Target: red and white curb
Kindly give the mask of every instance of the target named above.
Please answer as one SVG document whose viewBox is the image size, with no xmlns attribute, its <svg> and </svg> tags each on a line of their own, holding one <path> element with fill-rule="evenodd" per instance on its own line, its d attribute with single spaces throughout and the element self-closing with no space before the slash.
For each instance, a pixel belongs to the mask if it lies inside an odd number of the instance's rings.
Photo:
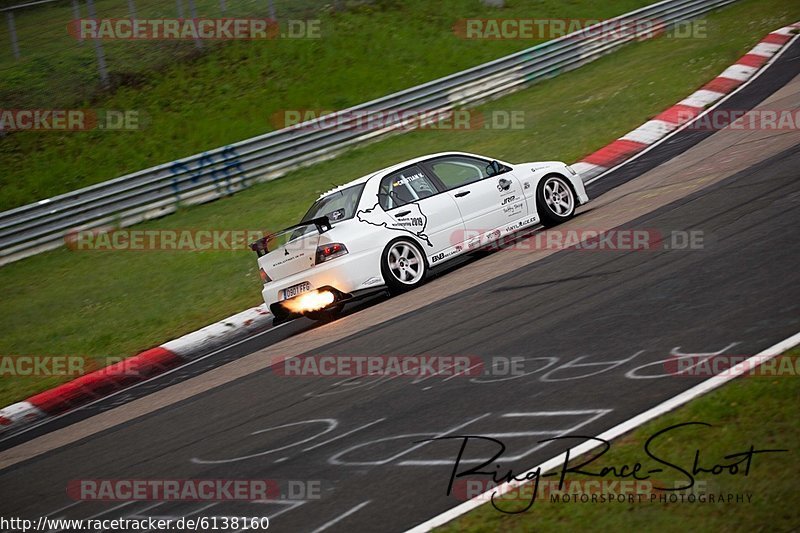
<svg viewBox="0 0 800 533">
<path fill-rule="evenodd" d="M 266 329 L 272 323 L 272 314 L 262 305 L 250 309 L 114 364 L 33 396 L 24 401 L 0 409 L 0 435 L 102 398 L 133 384 L 149 378 Z M 696 92 L 643 125 L 571 166 L 587 181 L 632 157 L 704 111 L 705 107 L 714 103 L 747 81 L 780 50 L 788 43 L 800 28 L 799 22 L 771 33 L 737 62 Z"/>
<path fill-rule="evenodd" d="M 50 416 L 55 416 L 71 409 L 105 397 L 135 383 L 140 382 L 268 328 L 272 322 L 272 314 L 262 305 L 242 312 L 114 364 L 90 373 L 19 402 L 0 409 L 0 434 L 7 433 Z"/>
<path fill-rule="evenodd" d="M 700 115 L 707 107 L 715 103 L 751 78 L 777 53 L 787 44 L 800 29 L 800 21 L 770 33 L 733 65 L 729 67 L 714 79 L 689 96 L 642 125 L 604 147 L 585 157 L 580 161 L 570 166 L 579 173 L 584 182 L 589 180 L 626 161 L 666 136 L 676 129 Z"/>
</svg>

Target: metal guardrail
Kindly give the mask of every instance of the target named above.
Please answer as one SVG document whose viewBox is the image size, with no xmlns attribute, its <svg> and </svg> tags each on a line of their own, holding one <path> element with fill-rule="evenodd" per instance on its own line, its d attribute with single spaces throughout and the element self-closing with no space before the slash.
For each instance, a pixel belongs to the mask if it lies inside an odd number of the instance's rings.
<svg viewBox="0 0 800 533">
<path fill-rule="evenodd" d="M 330 158 L 351 147 L 406 128 L 400 115 L 395 121 L 388 117 L 390 113 L 410 110 L 443 113 L 499 97 L 565 71 L 577 68 L 628 42 L 645 39 L 679 22 L 693 18 L 736 0 L 666 0 L 605 21 L 591 27 L 475 67 L 341 111 L 342 122 L 336 123 L 324 117 L 128 175 L 0 213 L 0 265 L 61 246 L 70 232 L 110 226 L 126 226 L 173 212 L 179 205 L 198 204 L 240 191 L 255 183 L 274 179 L 296 168 Z M 380 129 L 365 131 L 358 127 L 347 128 L 356 123 L 358 113 L 381 113 L 385 119 Z M 612 31 L 628 24 L 628 31 Z"/>
</svg>

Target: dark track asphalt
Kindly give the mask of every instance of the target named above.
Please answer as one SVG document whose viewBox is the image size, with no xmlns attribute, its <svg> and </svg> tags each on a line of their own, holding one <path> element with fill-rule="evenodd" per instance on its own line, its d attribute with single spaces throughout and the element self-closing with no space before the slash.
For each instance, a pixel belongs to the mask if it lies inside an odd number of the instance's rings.
<svg viewBox="0 0 800 533">
<path fill-rule="evenodd" d="M 315 323 L 306 319 L 300 319 L 276 329 L 266 331 L 235 346 L 216 351 L 197 362 L 179 368 L 166 375 L 156 377 L 146 382 L 127 389 L 113 396 L 75 410 L 55 419 L 45 421 L 38 426 L 0 439 L 0 450 L 4 450 L 37 437 L 142 397 L 217 367 L 314 327 Z M 637 159 L 623 165 L 587 187 L 590 198 L 596 198 L 606 192 L 668 161 L 711 135 L 713 131 L 693 131 L 687 129 L 676 134 L 670 139 Z M 751 109 L 789 81 L 800 72 L 800 41 L 794 43 L 766 72 L 721 105 L 718 109 L 731 110 L 742 110 Z M 347 307 L 348 314 L 358 311 L 383 298 L 379 296 Z M 450 270 L 470 259 L 456 261 L 443 270 Z"/>
<path fill-rule="evenodd" d="M 323 354 L 421 354 L 558 358 L 554 365 L 525 377 L 499 383 L 476 383 L 467 378 L 360 382 L 362 386 L 339 387 L 333 378 L 287 378 L 265 370 L 1 472 L 0 515 L 34 517 L 70 503 L 63 490 L 69 480 L 84 478 L 150 478 L 322 480 L 322 498 L 291 508 L 284 501 L 273 504 L 218 504 L 203 515 L 285 513 L 274 518 L 272 528 L 281 531 L 311 530 L 364 502 L 370 501 L 331 530 L 400 531 L 451 507 L 458 501 L 444 495 L 451 467 L 413 464 L 425 460 L 453 461 L 459 444 L 443 441 L 413 450 L 413 441 L 461 426 L 460 432 L 474 434 L 561 430 L 589 421 L 593 413 L 541 416 L 541 412 L 608 410 L 580 429 L 594 435 L 697 383 L 696 378 L 631 379 L 626 372 L 666 357 L 676 346 L 687 352 L 714 352 L 728 347 L 727 353 L 754 354 L 797 331 L 800 299 L 796 260 L 800 253 L 796 230 L 800 217 L 800 145 L 625 226 L 661 230 L 703 230 L 708 241 L 704 250 L 609 252 L 568 250 L 319 350 Z M 511 455 L 529 452 L 524 458 L 502 464 L 519 472 L 564 450 L 563 443 L 532 450 L 542 435 L 504 438 Z M 252 436 L 253 431 L 325 417 L 339 425 L 323 437 L 310 438 L 323 429 L 323 423 L 295 426 Z M 68 517 L 90 516 L 112 504 L 81 503 L 66 511 Z M 182 515 L 193 505 L 164 503 L 145 514 Z M 197 464 L 191 459 L 218 460 L 255 454 L 287 445 L 283 450 L 225 464 Z M 550 371 L 569 361 L 599 363 L 629 359 L 617 366 L 602 365 Z M 641 369 L 640 376 L 665 373 L 661 364 Z M 123 509 L 126 514 L 148 505 L 139 502 Z M 528 370 L 542 368 L 542 361 L 528 361 Z M 395 436 L 384 443 L 368 442 Z"/>
<path fill-rule="evenodd" d="M 424 465 L 423 461 L 452 461 L 458 450 L 455 442 L 439 442 L 415 449 L 413 441 L 447 431 L 482 435 L 534 431 L 558 433 L 582 423 L 581 432 L 594 435 L 697 383 L 699 379 L 667 377 L 634 380 L 629 374 L 652 376 L 666 372 L 661 364 L 640 368 L 669 356 L 671 350 L 753 354 L 797 332 L 800 296 L 796 265 L 800 247 L 796 234 L 800 212 L 800 145 L 796 147 L 624 226 L 660 230 L 702 230 L 706 236 L 706 249 L 693 251 L 595 252 L 568 250 L 321 349 L 321 354 L 419 354 L 554 358 L 547 369 L 542 359 L 527 361 L 528 376 L 502 382 L 479 383 L 467 378 L 430 378 L 417 383 L 409 379 L 360 381 L 345 387 L 332 378 L 286 378 L 264 370 L 0 472 L 0 515 L 33 518 L 73 504 L 64 491 L 69 480 L 91 478 L 320 480 L 323 490 L 319 500 L 245 504 L 221 503 L 202 511 L 203 516 L 272 514 L 272 530 L 310 531 L 358 506 L 362 506 L 329 530 L 401 531 L 454 506 L 459 501 L 445 495 L 451 465 Z M 505 437 L 508 455 L 525 454 L 522 458 L 502 463 L 518 472 L 562 452 L 568 445 L 554 443 L 535 450 L 535 443 L 548 435 Z M 131 515 L 185 516 L 203 504 L 142 503 L 108 512 L 108 519 Z M 65 517 L 87 517 L 109 509 L 115 504 L 79 503 L 62 512 Z M 317 438 L 325 423 L 294 425 L 255 435 L 256 431 L 320 418 L 337 427 Z M 191 459 L 220 460 L 255 454 L 259 456 L 221 464 L 197 463 Z M 258 347 L 246 344 L 223 354 L 227 358 Z M 283 329 L 283 335 L 308 326 L 300 323 Z M 597 363 L 591 367 L 562 367 L 569 363 Z"/>
</svg>

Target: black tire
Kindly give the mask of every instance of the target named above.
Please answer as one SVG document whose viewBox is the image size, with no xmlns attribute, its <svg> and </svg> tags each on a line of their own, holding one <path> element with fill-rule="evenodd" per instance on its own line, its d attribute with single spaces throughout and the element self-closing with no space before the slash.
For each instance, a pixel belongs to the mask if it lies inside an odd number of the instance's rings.
<svg viewBox="0 0 800 533">
<path fill-rule="evenodd" d="M 329 322 L 339 318 L 344 308 L 344 304 L 340 304 L 328 308 L 315 311 L 307 312 L 303 315 L 311 319 L 322 322 Z"/>
<path fill-rule="evenodd" d="M 550 227 L 563 223 L 573 217 L 578 204 L 577 198 L 567 178 L 557 174 L 549 174 L 541 179 L 537 187 L 536 198 L 537 210 L 543 226 Z"/>
<path fill-rule="evenodd" d="M 417 243 L 409 239 L 398 239 L 389 243 L 384 250 L 381 257 L 381 271 L 389 292 L 393 295 L 402 293 L 417 287 L 425 282 L 428 272 L 428 267 L 424 252 Z M 401 253 L 404 249 L 408 252 L 405 256 Z M 400 255 L 395 255 L 394 250 L 398 251 Z M 391 255 L 394 260 L 389 260 Z M 405 280 L 401 279 L 405 275 Z"/>
</svg>

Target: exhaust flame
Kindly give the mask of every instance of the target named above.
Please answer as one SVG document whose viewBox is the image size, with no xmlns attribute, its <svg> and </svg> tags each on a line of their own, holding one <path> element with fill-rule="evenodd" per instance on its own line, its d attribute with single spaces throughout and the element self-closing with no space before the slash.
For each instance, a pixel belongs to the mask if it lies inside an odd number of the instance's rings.
<svg viewBox="0 0 800 533">
<path fill-rule="evenodd" d="M 335 299 L 334 294 L 328 291 L 313 291 L 301 295 L 295 298 L 282 302 L 283 306 L 293 313 L 300 313 L 322 309 L 333 303 Z"/>
</svg>

